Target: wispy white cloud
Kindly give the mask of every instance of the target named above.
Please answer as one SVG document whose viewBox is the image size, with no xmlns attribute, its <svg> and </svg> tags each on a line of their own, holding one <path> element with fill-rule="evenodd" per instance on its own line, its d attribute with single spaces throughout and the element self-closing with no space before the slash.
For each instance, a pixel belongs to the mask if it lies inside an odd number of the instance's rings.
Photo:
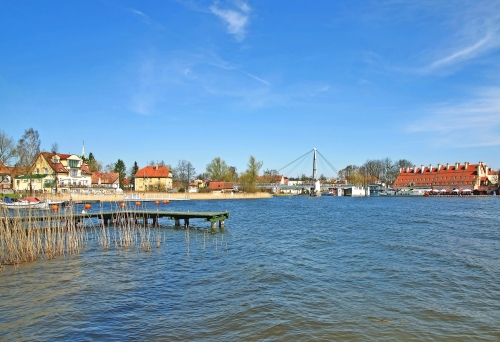
<svg viewBox="0 0 500 342">
<path fill-rule="evenodd" d="M 408 132 L 421 134 L 424 133 L 431 133 L 435 142 L 444 143 L 448 142 L 454 146 L 495 146 L 500 145 L 500 88 L 482 89 L 475 98 L 469 101 L 456 104 L 443 104 L 423 111 L 427 113 L 423 118 L 414 122 L 406 128 Z M 461 136 L 461 140 L 456 138 Z M 463 140 L 462 137 L 468 137 Z"/>
<path fill-rule="evenodd" d="M 131 102 L 130 107 L 133 112 L 142 115 L 152 115 L 166 102 L 177 103 L 187 103 L 202 102 L 207 101 L 207 97 L 211 97 L 210 102 L 214 94 L 221 97 L 226 97 L 229 102 L 231 98 L 246 97 L 250 94 L 270 91 L 271 83 L 263 78 L 247 71 L 241 67 L 230 63 L 221 58 L 216 54 L 206 51 L 194 53 L 179 52 L 164 56 L 159 56 L 153 52 L 148 56 L 141 59 L 135 68 L 134 72 L 136 80 L 131 87 Z"/>
<path fill-rule="evenodd" d="M 451 55 L 445 57 L 435 61 L 429 65 L 428 69 L 434 69 L 442 67 L 446 67 L 447 65 L 451 65 L 464 60 L 472 58 L 480 54 L 484 50 L 488 48 L 488 43 L 492 41 L 492 35 L 488 34 L 487 36 L 475 43 L 472 46 L 468 46 L 458 51 L 453 51 Z"/>
<path fill-rule="evenodd" d="M 240 70 L 240 72 L 241 72 L 249 77 L 254 79 L 268 86 L 272 85 L 271 84 L 265 80 L 259 77 L 247 72 Z"/>
<path fill-rule="evenodd" d="M 239 41 L 243 40 L 246 33 L 246 29 L 249 24 L 249 16 L 251 9 L 249 5 L 242 0 L 234 1 L 234 9 L 221 8 L 218 2 L 214 3 L 210 8 L 211 12 L 220 18 L 226 24 L 228 33 L 233 35 Z"/>
<path fill-rule="evenodd" d="M 434 41 L 435 46 L 423 55 L 429 61 L 423 66 L 417 70 L 422 73 L 429 73 L 436 72 L 465 64 L 469 61 L 485 56 L 500 49 L 500 1 L 484 1 L 478 0 L 477 2 L 454 4 L 451 9 L 448 3 L 444 9 L 437 4 L 435 10 L 445 10 L 447 20 L 443 23 L 444 29 L 449 33 L 442 38 Z"/>
<path fill-rule="evenodd" d="M 131 8 L 127 8 L 128 11 L 141 18 L 142 21 L 148 25 L 149 25 L 156 28 L 163 28 L 163 26 L 150 18 L 149 16 L 138 10 Z"/>
</svg>

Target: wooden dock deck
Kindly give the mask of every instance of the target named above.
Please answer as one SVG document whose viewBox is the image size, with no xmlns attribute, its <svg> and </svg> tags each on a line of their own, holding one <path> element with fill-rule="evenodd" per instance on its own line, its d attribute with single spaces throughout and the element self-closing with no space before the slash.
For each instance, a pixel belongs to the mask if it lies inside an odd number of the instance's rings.
<svg viewBox="0 0 500 342">
<path fill-rule="evenodd" d="M 127 221 L 136 223 L 140 220 L 148 222 L 151 220 L 153 225 L 157 226 L 160 218 L 166 218 L 175 221 L 175 226 L 180 227 L 180 220 L 184 220 L 183 228 L 189 228 L 190 219 L 202 219 L 206 222 L 210 222 L 212 230 L 216 228 L 216 223 L 219 222 L 219 228 L 223 228 L 225 220 L 229 218 L 229 212 L 182 212 L 166 211 L 144 210 L 128 210 L 118 210 L 110 212 L 65 213 L 51 212 L 45 212 L 41 215 L 37 215 L 10 217 L 2 217 L 1 220 L 10 220 L 26 222 L 33 221 L 49 221 L 53 220 L 68 221 L 83 222 L 87 219 L 100 219 L 104 225 L 109 225 L 115 222 L 120 222 Z"/>
</svg>

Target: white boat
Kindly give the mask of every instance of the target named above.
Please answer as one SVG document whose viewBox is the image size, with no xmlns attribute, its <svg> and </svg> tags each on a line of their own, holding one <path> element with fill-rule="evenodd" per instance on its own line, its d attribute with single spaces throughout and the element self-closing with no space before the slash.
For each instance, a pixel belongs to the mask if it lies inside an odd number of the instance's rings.
<svg viewBox="0 0 500 342">
<path fill-rule="evenodd" d="M 432 191 L 432 189 L 416 189 L 402 190 L 388 189 L 379 193 L 380 196 L 424 196 Z"/>
<path fill-rule="evenodd" d="M 24 199 L 17 199 L 6 197 L 0 203 L 2 207 L 10 209 L 48 209 L 48 203 L 44 201 L 40 201 L 40 200 L 34 197 L 28 197 Z"/>
<path fill-rule="evenodd" d="M 433 190 L 431 189 L 409 189 L 411 190 L 406 190 L 400 191 L 395 194 L 398 196 L 423 196 L 431 192 Z"/>
</svg>

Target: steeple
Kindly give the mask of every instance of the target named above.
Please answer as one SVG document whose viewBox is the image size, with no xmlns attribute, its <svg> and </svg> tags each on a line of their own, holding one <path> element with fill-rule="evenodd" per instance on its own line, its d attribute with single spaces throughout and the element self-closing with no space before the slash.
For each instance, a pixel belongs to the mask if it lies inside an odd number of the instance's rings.
<svg viewBox="0 0 500 342">
<path fill-rule="evenodd" d="M 85 158 L 85 153 L 84 140 L 83 142 L 82 149 L 82 153 L 81 157 L 84 158 Z"/>
</svg>

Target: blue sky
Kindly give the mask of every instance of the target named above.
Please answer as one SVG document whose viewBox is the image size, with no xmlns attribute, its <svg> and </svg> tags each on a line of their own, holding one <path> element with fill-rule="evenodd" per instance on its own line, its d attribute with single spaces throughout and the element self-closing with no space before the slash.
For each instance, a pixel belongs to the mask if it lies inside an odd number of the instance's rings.
<svg viewBox="0 0 500 342">
<path fill-rule="evenodd" d="M 482 161 L 500 169 L 500 1 L 338 1 L 252 0 L 78 1 L 5 1 L 0 4 L 0 101 L 1 129 L 17 140 L 29 126 L 38 130 L 45 151 L 57 142 L 61 153 L 81 153 L 82 145 L 105 165 L 121 158 L 129 168 L 136 160 L 141 167 L 153 160 L 162 160 L 175 166 L 180 158 L 190 161 L 200 173 L 214 157 L 220 157 L 240 171 L 244 170 L 250 154 L 264 162 L 263 168 L 279 169 L 313 148 L 317 148 L 337 169 L 378 158 L 409 159 L 417 165 L 427 164 Z"/>
</svg>

